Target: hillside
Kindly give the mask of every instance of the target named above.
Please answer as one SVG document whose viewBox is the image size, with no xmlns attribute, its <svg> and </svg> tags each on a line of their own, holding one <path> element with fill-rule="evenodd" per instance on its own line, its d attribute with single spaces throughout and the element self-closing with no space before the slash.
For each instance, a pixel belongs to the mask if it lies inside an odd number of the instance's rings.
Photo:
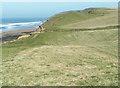
<svg viewBox="0 0 120 88">
<path fill-rule="evenodd" d="M 47 28 L 52 29 L 50 30 L 63 29 L 81 29 L 96 28 L 100 27 L 98 28 L 109 26 L 114 26 L 118 25 L 118 8 L 89 8 L 91 9 L 86 9 L 82 11 L 73 11 L 67 12 L 60 14 L 55 15 L 55 16 L 50 19 L 44 24 L 42 25 L 45 26 Z"/>
<path fill-rule="evenodd" d="M 116 20 L 117 22 L 117 9 L 115 8 L 89 8 L 91 9 L 86 9 L 82 11 L 73 11 L 61 13 L 54 16 L 44 23 L 43 25 L 46 29 L 46 32 L 42 33 L 35 33 L 33 34 L 29 37 L 15 41 L 16 42 L 9 42 L 3 45 L 2 50 L 3 48 L 3 63 L 2 61 L 3 67 L 3 75 L 4 73 L 3 81 L 3 85 L 6 86 L 62 86 L 98 86 L 117 86 L 118 84 L 118 61 L 117 56 L 118 48 L 118 26 Z"/>
</svg>

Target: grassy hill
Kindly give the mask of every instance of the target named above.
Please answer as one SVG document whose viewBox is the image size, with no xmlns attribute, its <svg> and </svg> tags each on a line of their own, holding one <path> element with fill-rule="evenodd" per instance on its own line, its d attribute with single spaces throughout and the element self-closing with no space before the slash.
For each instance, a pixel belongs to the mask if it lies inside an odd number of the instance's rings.
<svg viewBox="0 0 120 88">
<path fill-rule="evenodd" d="M 52 30 L 65 29 L 63 30 L 68 29 L 83 29 L 94 28 L 110 26 L 114 26 L 118 25 L 118 12 L 117 8 L 89 8 L 91 9 L 86 9 L 82 11 L 74 11 L 66 12 L 59 14 L 56 15 L 50 19 L 44 24 L 42 25 L 44 26 L 50 30 L 50 29 Z"/>
<path fill-rule="evenodd" d="M 115 8 L 92 8 L 81 11 L 74 11 L 66 12 L 59 14 L 56 15 L 51 18 L 46 22 L 42 25 L 48 30 L 44 33 L 40 33 L 32 34 L 30 37 L 23 39 L 18 40 L 14 42 L 9 42 L 5 44 L 3 44 L 3 85 L 6 86 L 19 86 L 23 85 L 28 86 L 44 86 L 42 85 L 49 86 L 56 86 L 60 85 L 65 86 L 71 85 L 88 86 L 117 86 L 118 84 L 118 64 L 117 53 L 118 35 L 117 22 L 116 24 L 117 19 L 116 17 L 117 9 Z M 110 18 L 114 18 L 112 22 Z M 89 28 L 89 25 L 91 25 L 91 28 Z M 96 24 L 98 23 L 98 20 L 100 24 Z M 102 23 L 104 20 L 104 24 Z M 86 25 L 83 24 L 85 23 Z M 80 27 L 83 26 L 82 28 Z"/>
</svg>

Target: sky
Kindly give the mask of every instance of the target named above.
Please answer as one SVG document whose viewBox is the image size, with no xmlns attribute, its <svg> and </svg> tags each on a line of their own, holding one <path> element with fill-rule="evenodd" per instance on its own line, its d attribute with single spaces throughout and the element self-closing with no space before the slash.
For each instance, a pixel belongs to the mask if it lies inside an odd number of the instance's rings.
<svg viewBox="0 0 120 88">
<path fill-rule="evenodd" d="M 119 2 L 119 0 L 1 0 L 1 2 Z"/>
<path fill-rule="evenodd" d="M 2 6 L 0 6 L 2 9 L 2 18 L 30 18 L 39 17 L 43 18 L 46 17 L 50 17 L 61 12 L 75 10 L 82 10 L 87 8 L 102 7 L 117 7 L 118 5 L 118 3 L 116 2 L 2 2 Z"/>
</svg>

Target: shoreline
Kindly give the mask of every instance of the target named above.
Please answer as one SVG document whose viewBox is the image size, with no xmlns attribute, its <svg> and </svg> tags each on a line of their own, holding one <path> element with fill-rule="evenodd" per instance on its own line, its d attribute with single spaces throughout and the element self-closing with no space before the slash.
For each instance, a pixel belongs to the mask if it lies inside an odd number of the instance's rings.
<svg viewBox="0 0 120 88">
<path fill-rule="evenodd" d="M 14 30 L 0 33 L 0 42 L 4 43 L 4 42 L 16 40 L 18 37 L 23 35 L 28 34 L 35 31 L 36 29 L 37 28 L 34 28 L 30 29 L 26 29 Z"/>
</svg>

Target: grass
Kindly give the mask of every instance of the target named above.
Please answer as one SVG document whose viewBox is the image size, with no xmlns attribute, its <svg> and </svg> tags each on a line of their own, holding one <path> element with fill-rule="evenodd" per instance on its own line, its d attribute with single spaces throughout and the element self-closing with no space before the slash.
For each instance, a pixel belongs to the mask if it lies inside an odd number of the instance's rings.
<svg viewBox="0 0 120 88">
<path fill-rule="evenodd" d="M 59 14 L 56 15 L 51 18 L 45 23 L 42 25 L 44 26 L 48 29 L 50 29 L 47 31 L 53 30 L 57 30 L 55 29 L 59 30 L 64 29 L 62 30 L 74 29 L 78 29 L 93 28 L 103 27 L 110 26 L 118 25 L 118 20 L 117 22 L 118 17 L 117 15 L 118 13 L 118 9 L 116 8 L 112 9 L 114 8 L 95 8 L 93 9 L 91 10 L 91 9 L 80 11 L 72 11 Z M 88 13 L 90 10 L 91 12 L 92 13 Z"/>
<path fill-rule="evenodd" d="M 111 30 L 97 31 L 91 32 L 87 31 L 67 32 L 58 32 L 44 33 L 40 35 L 38 35 L 35 42 L 29 38 L 28 38 L 24 40 L 28 42 L 23 43 L 22 40 L 16 41 L 13 46 L 12 43 L 6 44 L 3 46 L 3 50 L 11 51 L 12 52 L 7 53 L 7 55 L 11 55 L 8 57 L 8 56 L 3 59 L 4 72 L 5 74 L 6 72 L 4 80 L 5 80 L 3 85 L 56 85 L 83 85 L 82 83 L 83 82 L 85 82 L 85 85 L 117 85 L 117 34 L 117 30 Z M 17 47 L 15 50 L 15 46 L 18 47 L 22 46 L 20 47 L 18 51 Z M 95 76 L 95 78 L 93 79 L 92 80 L 91 76 Z M 84 81 L 86 80 L 87 81 L 89 78 L 90 82 L 86 82 Z M 94 79 L 99 80 L 98 84 Z M 2 57 L 6 56 L 4 52 Z M 24 78 L 20 82 L 21 77 Z M 12 81 L 16 79 L 16 82 Z M 103 81 L 108 81 L 108 83 L 107 83 Z M 81 82 L 79 81 L 83 79 Z M 9 46 L 10 48 L 6 47 Z M 23 47 L 28 46 L 25 48 Z M 14 76 L 14 79 L 10 79 L 13 78 Z M 2 51 L 5 52 L 7 51 Z M 59 78 L 61 77 L 62 79 Z"/>
<path fill-rule="evenodd" d="M 72 23 L 78 22 L 92 18 L 99 16 L 100 15 L 95 15 L 83 13 L 77 12 L 66 12 L 68 13 L 59 14 L 53 17 L 46 22 L 43 26 L 44 26 L 48 29 L 50 29 L 47 31 L 52 30 L 58 28 L 60 26 L 66 25 Z"/>
<path fill-rule="evenodd" d="M 5 44 L 3 44 L 3 74 L 4 72 L 3 79 L 3 85 L 6 86 L 62 86 L 114 86 L 118 86 L 118 61 L 117 56 L 118 50 L 117 46 L 118 42 L 118 30 L 116 26 L 111 26 L 109 27 L 99 28 L 87 30 L 85 29 L 81 31 L 81 30 L 72 30 L 60 29 L 65 31 L 60 31 L 59 32 L 60 28 L 57 29 L 59 30 L 53 29 L 49 29 L 53 31 L 48 31 L 44 33 L 37 34 L 33 34 L 33 35 L 27 38 L 18 40 L 14 42 L 9 42 Z M 62 26 L 63 24 L 59 22 L 55 24 L 58 26 L 52 26 L 53 28 Z M 51 27 L 51 25 L 47 25 L 47 23 L 43 24 L 47 26 L 47 28 Z M 82 21 L 81 18 L 77 21 Z M 63 14 L 60 14 L 56 16 L 60 16 Z M 63 13 L 64 15 L 69 13 Z M 68 24 L 67 20 L 65 24 Z M 86 15 L 85 19 L 85 21 L 87 17 Z M 79 13 L 74 13 L 77 14 Z"/>
<path fill-rule="evenodd" d="M 118 15 L 117 10 L 116 12 L 112 13 L 114 12 L 110 13 L 108 14 L 110 15 L 105 15 L 101 17 L 96 17 L 95 19 L 91 19 L 80 22 L 68 24 L 69 25 L 62 26 L 62 28 L 73 29 L 74 28 L 78 29 L 83 28 L 95 28 L 102 27 L 111 26 L 118 25 L 118 18 L 117 13 Z"/>
</svg>

